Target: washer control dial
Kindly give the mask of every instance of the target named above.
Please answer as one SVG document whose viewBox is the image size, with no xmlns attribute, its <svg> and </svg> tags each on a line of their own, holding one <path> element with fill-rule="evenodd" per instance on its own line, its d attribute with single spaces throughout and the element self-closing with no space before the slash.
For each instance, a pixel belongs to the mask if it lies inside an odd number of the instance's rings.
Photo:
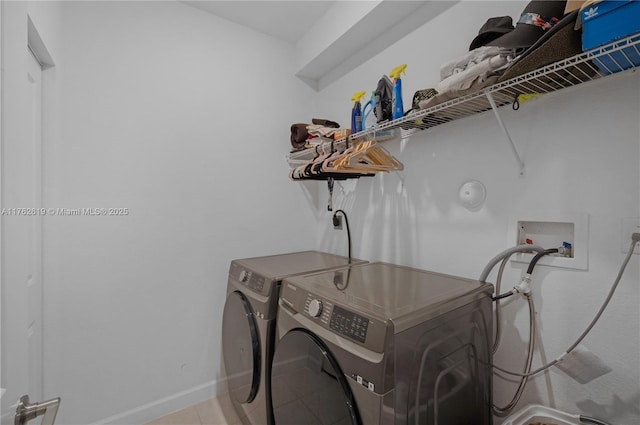
<svg viewBox="0 0 640 425">
<path fill-rule="evenodd" d="M 308 311 L 311 317 L 317 318 L 321 315 L 323 306 L 322 301 L 321 301 L 317 299 L 312 299 L 309 304 Z"/>
<path fill-rule="evenodd" d="M 247 281 L 249 277 L 249 273 L 245 270 L 241 270 L 239 276 L 239 281 L 241 282 L 245 282 Z"/>
</svg>

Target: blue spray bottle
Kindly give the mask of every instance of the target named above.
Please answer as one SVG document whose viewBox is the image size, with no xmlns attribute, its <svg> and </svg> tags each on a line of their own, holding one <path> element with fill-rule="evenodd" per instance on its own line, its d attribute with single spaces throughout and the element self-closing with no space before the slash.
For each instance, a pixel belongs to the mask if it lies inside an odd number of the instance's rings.
<svg viewBox="0 0 640 425">
<path fill-rule="evenodd" d="M 398 66 L 391 71 L 389 75 L 393 82 L 392 103 L 392 119 L 398 119 L 404 116 L 404 112 L 402 98 L 402 86 L 400 77 L 407 67 L 406 63 Z"/>
<path fill-rule="evenodd" d="M 375 100 L 375 91 L 372 91 L 370 100 L 365 104 L 362 110 L 363 115 L 362 116 L 363 130 L 369 130 L 374 128 L 377 121 L 376 117 L 374 112 L 376 107 Z"/>
<path fill-rule="evenodd" d="M 360 100 L 364 95 L 366 91 L 359 91 L 361 92 L 354 93 L 351 99 L 354 103 L 352 110 L 351 123 L 351 134 L 357 133 L 362 131 L 362 112 Z"/>
</svg>

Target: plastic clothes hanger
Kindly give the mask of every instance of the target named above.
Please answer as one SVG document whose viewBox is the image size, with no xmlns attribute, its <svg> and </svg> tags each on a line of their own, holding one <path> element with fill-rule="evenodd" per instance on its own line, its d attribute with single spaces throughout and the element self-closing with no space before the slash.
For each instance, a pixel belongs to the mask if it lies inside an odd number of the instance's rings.
<svg viewBox="0 0 640 425">
<path fill-rule="evenodd" d="M 290 178 L 296 180 L 300 179 L 304 179 L 312 174 L 312 169 L 315 164 L 320 162 L 330 155 L 319 152 L 319 144 L 315 148 L 316 154 L 314 158 L 305 163 L 300 165 L 292 170 L 289 174 Z"/>
</svg>

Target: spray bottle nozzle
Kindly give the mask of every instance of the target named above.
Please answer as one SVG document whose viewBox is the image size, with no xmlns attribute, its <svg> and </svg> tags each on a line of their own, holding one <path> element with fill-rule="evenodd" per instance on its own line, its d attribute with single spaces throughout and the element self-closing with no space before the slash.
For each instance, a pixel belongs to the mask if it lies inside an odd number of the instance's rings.
<svg viewBox="0 0 640 425">
<path fill-rule="evenodd" d="M 367 93 L 364 91 L 360 91 L 353 94 L 351 100 L 354 101 L 354 106 L 355 104 L 355 103 L 360 101 L 360 99 Z"/>
<path fill-rule="evenodd" d="M 403 64 L 396 67 L 389 73 L 389 77 L 393 79 L 397 79 L 401 77 L 399 76 L 404 73 L 407 66 L 407 64 Z"/>
</svg>

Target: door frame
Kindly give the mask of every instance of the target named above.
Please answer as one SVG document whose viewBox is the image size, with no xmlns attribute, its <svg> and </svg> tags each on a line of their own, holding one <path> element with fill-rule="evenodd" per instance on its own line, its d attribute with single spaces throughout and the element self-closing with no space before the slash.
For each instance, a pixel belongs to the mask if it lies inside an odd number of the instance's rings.
<svg viewBox="0 0 640 425">
<path fill-rule="evenodd" d="M 0 209 L 10 207 L 30 207 L 26 205 L 7 205 L 5 154 L 8 142 L 21 143 L 26 136 L 27 130 L 23 131 L 18 128 L 26 121 L 25 105 L 20 99 L 28 93 L 22 84 L 13 84 L 19 81 L 25 81 L 28 68 L 26 60 L 28 55 L 32 54 L 40 64 L 42 69 L 41 83 L 53 81 L 46 70 L 52 68 L 55 64 L 49 50 L 29 14 L 29 5 L 25 2 L 13 2 L 9 4 L 0 1 L 0 70 L 0 92 L 1 96 L 0 107 Z M 6 247 L 6 224 L 3 217 L 0 226 L 0 297 L 0 327 L 6 327 L 12 321 L 7 317 L 14 317 L 16 309 L 6 307 L 13 303 L 17 304 L 23 296 L 12 290 L 7 291 Z M 1 423 L 13 423 L 12 407 L 18 400 L 6 400 L 2 391 Z M 21 370 L 10 379 L 2 375 L 2 386 L 12 386 L 24 379 L 23 366 L 19 366 Z M 5 364 L 11 349 L 4 339 L 0 351 L 0 364 Z M 43 90 L 42 110 L 43 118 L 51 104 Z M 22 385 L 14 391 L 7 391 L 6 396 L 14 398 L 16 391 L 22 393 L 24 387 Z M 46 140 L 46 120 L 42 118 L 42 140 Z M 44 374 L 42 366 L 38 372 L 42 383 Z M 23 347 L 15 348 L 22 353 Z M 13 298 L 12 294 L 20 299 L 6 299 Z M 17 123 L 11 123 L 16 118 Z"/>
<path fill-rule="evenodd" d="M 0 210 L 4 207 L 3 196 L 3 172 L 2 161 L 3 163 L 2 148 L 4 145 L 4 100 L 4 90 L 5 86 L 4 81 L 4 73 L 0 71 Z M 0 333 L 2 328 L 3 312 L 2 291 L 4 278 L 3 255 L 3 242 L 4 238 L 3 227 L 0 223 Z M 3 20 L 5 3 L 0 1 L 0 69 L 4 71 L 4 54 L 2 54 L 4 42 L 4 24 Z M 6 390 L 0 387 L 0 421 L 4 423 L 4 418 L 1 417 L 2 413 L 1 406 L 1 400 Z M 2 347 L 1 336 L 0 337 L 0 365 L 3 365 L 4 348 Z M 2 369 L 0 366 L 0 382 L 5 383 L 1 378 Z"/>
</svg>

